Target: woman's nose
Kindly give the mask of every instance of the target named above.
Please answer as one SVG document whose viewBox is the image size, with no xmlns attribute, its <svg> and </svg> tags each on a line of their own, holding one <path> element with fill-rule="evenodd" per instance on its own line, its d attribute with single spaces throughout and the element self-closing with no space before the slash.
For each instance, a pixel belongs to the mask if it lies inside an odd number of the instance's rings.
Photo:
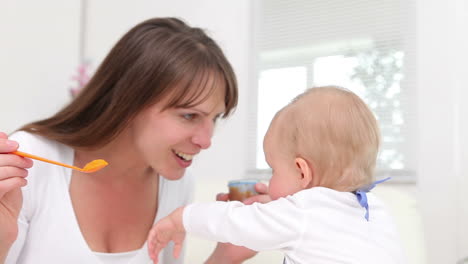
<svg viewBox="0 0 468 264">
<path fill-rule="evenodd" d="M 210 147 L 211 145 L 211 139 L 213 135 L 214 126 L 211 122 L 211 124 L 206 124 L 198 128 L 195 134 L 192 139 L 194 144 L 198 145 L 201 149 L 206 149 Z"/>
</svg>

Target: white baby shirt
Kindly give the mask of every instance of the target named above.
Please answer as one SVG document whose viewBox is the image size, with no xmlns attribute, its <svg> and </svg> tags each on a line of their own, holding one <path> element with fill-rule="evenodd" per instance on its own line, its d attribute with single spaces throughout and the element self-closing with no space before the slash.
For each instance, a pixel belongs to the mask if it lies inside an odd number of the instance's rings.
<svg viewBox="0 0 468 264">
<path fill-rule="evenodd" d="M 265 204 L 257 203 L 247 206 L 239 202 L 228 202 L 198 203 L 187 206 L 184 210 L 183 217 L 184 226 L 188 232 L 206 239 L 222 242 L 227 242 L 247 247 L 256 251 L 279 250 L 285 253 L 285 263 L 289 264 L 312 263 L 329 264 L 344 263 L 367 264 L 401 264 L 406 263 L 395 227 L 383 204 L 371 193 L 367 194 L 369 205 L 370 221 L 365 220 L 365 209 L 360 206 L 356 197 L 353 193 L 336 191 L 331 189 L 320 187 L 315 187 Z"/>
</svg>

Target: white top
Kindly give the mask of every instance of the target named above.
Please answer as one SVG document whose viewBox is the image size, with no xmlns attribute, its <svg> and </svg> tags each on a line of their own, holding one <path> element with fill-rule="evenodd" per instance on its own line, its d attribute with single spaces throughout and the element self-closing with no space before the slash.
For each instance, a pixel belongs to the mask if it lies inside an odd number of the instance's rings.
<svg viewBox="0 0 468 264">
<path fill-rule="evenodd" d="M 19 228 L 19 234 L 17 239 L 10 250 L 6 260 L 6 264 L 28 264 L 33 263 L 66 264 L 104 264 L 101 260 L 88 246 L 81 232 L 74 212 L 69 194 L 69 186 L 72 170 L 35 160 L 33 168 L 29 169 L 28 185 L 22 188 L 23 196 L 23 206 L 18 220 Z M 194 184 L 192 176 L 187 173 L 182 179 L 175 181 L 169 181 L 160 176 L 159 185 L 159 201 L 156 221 L 165 216 L 177 208 L 188 203 L 191 198 Z M 64 163 L 73 164 L 74 156 L 74 151 L 69 147 L 26 132 L 16 132 L 10 138 L 19 142 L 21 151 L 41 156 Z M 152 263 L 147 251 L 146 243 L 132 258 L 125 262 L 129 264 Z M 176 260 L 172 256 L 172 247 L 168 247 L 160 256 L 163 264 L 183 264 L 183 256 Z"/>
<path fill-rule="evenodd" d="M 110 253 L 94 252 L 94 253 L 99 259 L 101 263 L 106 264 L 125 264 L 130 262 L 132 258 L 133 258 L 138 254 L 139 250 L 135 250 L 135 251 L 124 252 L 118 253 Z"/>
<path fill-rule="evenodd" d="M 227 242 L 247 247 L 256 251 L 273 250 L 279 250 L 285 253 L 285 263 L 312 263 L 329 264 L 333 263 L 380 264 L 399 264 L 406 263 L 395 227 L 384 206 L 374 195 L 368 193 L 369 207 L 369 222 L 365 218 L 365 209 L 360 206 L 355 195 L 348 192 L 339 192 L 331 189 L 320 187 L 317 187 L 301 191 L 293 195 L 264 204 L 257 203 L 247 206 L 239 202 L 224 202 L 198 203 L 187 206 L 184 211 L 183 216 L 184 226 L 188 232 L 206 239 L 222 242 Z"/>
</svg>

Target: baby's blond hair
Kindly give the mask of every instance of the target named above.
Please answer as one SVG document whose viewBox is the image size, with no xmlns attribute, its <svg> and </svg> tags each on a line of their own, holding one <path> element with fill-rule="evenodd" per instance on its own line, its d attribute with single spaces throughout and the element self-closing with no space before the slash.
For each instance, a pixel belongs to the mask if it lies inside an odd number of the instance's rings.
<svg viewBox="0 0 468 264">
<path fill-rule="evenodd" d="M 378 152 L 380 138 L 378 125 L 375 117 L 364 101 L 352 92 L 343 88 L 334 86 L 311 88 L 297 97 L 289 104 L 276 114 L 275 119 L 280 119 L 279 134 L 285 150 L 290 154 L 303 158 L 312 164 L 316 174 L 320 179 L 319 186 L 326 187 L 342 191 L 353 191 L 362 186 L 371 183 L 374 178 L 373 173 Z"/>
</svg>

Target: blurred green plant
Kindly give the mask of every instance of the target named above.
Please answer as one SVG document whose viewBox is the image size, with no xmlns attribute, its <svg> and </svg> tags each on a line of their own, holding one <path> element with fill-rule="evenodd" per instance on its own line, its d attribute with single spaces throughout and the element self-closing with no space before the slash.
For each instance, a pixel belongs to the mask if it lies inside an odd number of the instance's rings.
<svg viewBox="0 0 468 264">
<path fill-rule="evenodd" d="M 378 166 L 383 169 L 404 169 L 404 154 L 399 150 L 404 141 L 403 133 L 405 122 L 402 106 L 401 89 L 400 85 L 403 78 L 403 64 L 404 54 L 402 51 L 391 49 L 373 49 L 349 55 L 357 58 L 358 64 L 354 67 L 351 79 L 355 82 L 359 83 L 365 87 L 363 98 L 368 104 L 377 117 L 382 134 L 381 151 L 378 158 Z"/>
</svg>

